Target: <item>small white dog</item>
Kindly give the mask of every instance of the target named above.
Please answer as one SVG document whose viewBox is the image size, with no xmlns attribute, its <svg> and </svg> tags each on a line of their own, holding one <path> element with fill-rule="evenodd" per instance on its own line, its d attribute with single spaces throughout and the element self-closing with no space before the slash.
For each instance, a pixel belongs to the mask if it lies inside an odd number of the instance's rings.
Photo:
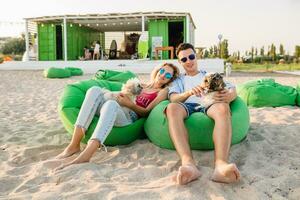
<svg viewBox="0 0 300 200">
<path fill-rule="evenodd" d="M 140 94 L 143 88 L 142 87 L 139 79 L 137 78 L 131 78 L 122 86 L 121 91 L 112 91 L 102 88 L 102 90 L 104 94 L 104 99 L 105 101 L 110 100 L 117 100 L 117 96 L 121 93 L 124 95 L 128 96 L 132 101 L 133 102 L 135 103 L 136 97 L 137 96 Z M 129 114 L 131 110 L 130 109 L 126 107 L 122 107 L 123 110 L 128 119 L 131 119 Z"/>
<path fill-rule="evenodd" d="M 202 87 L 204 91 L 204 95 L 199 98 L 199 102 L 198 103 L 203 107 L 207 108 L 214 103 L 214 101 L 213 97 L 215 94 L 216 93 L 224 89 L 226 85 L 224 81 L 222 76 L 218 73 L 207 73 L 205 77 L 202 83 L 201 82 L 201 87 Z"/>
</svg>

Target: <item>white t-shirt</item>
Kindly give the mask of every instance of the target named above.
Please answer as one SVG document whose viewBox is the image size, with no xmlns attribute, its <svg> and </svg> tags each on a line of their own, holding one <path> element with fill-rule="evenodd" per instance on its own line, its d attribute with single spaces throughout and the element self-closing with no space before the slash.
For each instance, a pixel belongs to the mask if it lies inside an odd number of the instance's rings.
<svg viewBox="0 0 300 200">
<path fill-rule="evenodd" d="M 194 76 L 190 76 L 186 75 L 185 74 L 183 82 L 184 86 L 184 91 L 188 91 L 197 86 L 201 84 L 202 83 L 205 76 L 204 77 L 203 73 L 198 73 L 198 74 Z M 198 103 L 200 97 L 195 96 L 197 95 L 192 95 L 184 102 L 187 103 Z"/>
</svg>

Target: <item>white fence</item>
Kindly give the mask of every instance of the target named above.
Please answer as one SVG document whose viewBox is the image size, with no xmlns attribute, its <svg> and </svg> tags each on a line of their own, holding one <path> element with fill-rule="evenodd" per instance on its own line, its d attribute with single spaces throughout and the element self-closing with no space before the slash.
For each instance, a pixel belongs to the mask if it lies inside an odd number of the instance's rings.
<svg viewBox="0 0 300 200">
<path fill-rule="evenodd" d="M 138 73 L 150 73 L 153 68 L 165 62 L 169 62 L 174 64 L 180 66 L 177 60 L 112 60 L 104 61 L 101 60 L 97 61 L 26 61 L 28 62 L 16 61 L 5 62 L 0 65 L 0 70 L 42 70 L 51 67 L 56 67 L 60 68 L 69 67 L 77 67 L 82 69 L 86 73 L 94 73 L 100 69 L 107 69 L 123 71 L 129 70 Z M 224 61 L 221 59 L 202 59 L 198 61 L 198 68 L 202 70 L 206 70 L 208 72 L 215 72 L 224 73 Z M 179 67 L 182 73 L 184 68 Z"/>
</svg>

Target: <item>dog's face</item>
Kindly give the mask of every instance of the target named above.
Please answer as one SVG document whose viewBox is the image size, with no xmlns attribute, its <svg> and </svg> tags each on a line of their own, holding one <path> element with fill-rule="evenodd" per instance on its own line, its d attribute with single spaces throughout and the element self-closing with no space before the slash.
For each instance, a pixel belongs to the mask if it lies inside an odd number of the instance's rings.
<svg viewBox="0 0 300 200">
<path fill-rule="evenodd" d="M 140 94 L 143 88 L 142 87 L 139 79 L 137 78 L 131 78 L 133 79 L 129 79 L 125 84 L 123 84 L 121 91 L 123 94 L 132 96 L 136 96 Z"/>
<path fill-rule="evenodd" d="M 202 85 L 202 86 L 207 92 L 220 91 L 224 89 L 225 85 L 223 78 L 219 73 L 210 73 L 205 76 L 204 81 Z"/>
</svg>

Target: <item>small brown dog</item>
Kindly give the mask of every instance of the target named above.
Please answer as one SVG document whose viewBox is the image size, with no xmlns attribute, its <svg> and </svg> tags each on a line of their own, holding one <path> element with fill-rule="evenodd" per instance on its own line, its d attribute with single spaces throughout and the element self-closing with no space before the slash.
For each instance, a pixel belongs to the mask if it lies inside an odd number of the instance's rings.
<svg viewBox="0 0 300 200">
<path fill-rule="evenodd" d="M 203 107 L 207 108 L 214 103 L 214 99 L 213 98 L 214 94 L 224 89 L 226 85 L 221 74 L 217 73 L 207 73 L 203 81 L 200 86 L 201 86 L 204 91 L 204 95 L 199 98 L 199 102 L 198 103 Z"/>
</svg>

